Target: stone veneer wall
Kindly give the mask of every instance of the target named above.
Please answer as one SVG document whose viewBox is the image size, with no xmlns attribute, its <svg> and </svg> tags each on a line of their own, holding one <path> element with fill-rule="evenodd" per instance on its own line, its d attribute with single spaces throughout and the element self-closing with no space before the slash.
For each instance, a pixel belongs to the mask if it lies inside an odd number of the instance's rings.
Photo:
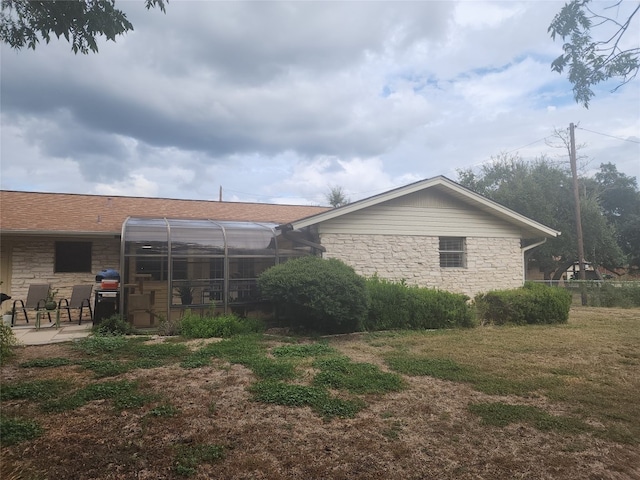
<svg viewBox="0 0 640 480">
<path fill-rule="evenodd" d="M 471 297 L 479 293 L 495 289 L 515 288 L 521 286 L 523 281 L 523 259 L 518 238 L 492 238 L 466 237 L 467 261 L 467 268 L 440 268 L 439 263 L 439 238 L 422 236 L 362 235 L 338 234 L 321 234 L 321 244 L 326 247 L 325 258 L 338 258 L 354 268 L 360 275 L 369 276 L 376 274 L 382 278 L 397 281 L 403 279 L 410 285 L 437 288 L 448 291 L 465 294 Z"/>
<path fill-rule="evenodd" d="M 104 268 L 111 267 L 119 270 L 120 248 L 119 239 L 92 239 L 92 271 L 84 273 L 54 273 L 55 247 L 55 240 L 50 238 L 35 239 L 31 238 L 11 239 L 10 246 L 5 244 L 2 248 L 11 247 L 11 290 L 9 294 L 15 299 L 26 300 L 29 284 L 49 283 L 52 289 L 57 289 L 56 301 L 62 298 L 70 298 L 73 285 L 78 284 L 95 283 L 95 275 Z M 84 239 L 63 239 L 70 241 L 88 241 Z M 13 300 L 5 302 L 2 306 L 12 304 Z"/>
</svg>

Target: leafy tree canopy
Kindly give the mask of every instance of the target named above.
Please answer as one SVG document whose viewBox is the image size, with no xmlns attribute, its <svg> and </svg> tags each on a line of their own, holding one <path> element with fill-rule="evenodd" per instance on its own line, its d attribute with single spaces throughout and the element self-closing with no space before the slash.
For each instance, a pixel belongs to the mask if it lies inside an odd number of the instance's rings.
<svg viewBox="0 0 640 480">
<path fill-rule="evenodd" d="M 325 195 L 327 201 L 331 206 L 336 207 L 340 207 L 346 205 L 350 203 L 350 199 L 346 195 L 345 190 L 340 186 L 336 186 L 331 188 L 330 192 Z"/>
<path fill-rule="evenodd" d="M 629 266 L 640 267 L 640 194 L 636 179 L 619 172 L 614 164 L 608 163 L 600 165 L 600 171 L 596 173 L 592 182 L 587 184 L 587 188 L 593 190 L 593 196 L 597 197 L 604 216 L 607 220 L 608 224 L 614 227 L 618 244 L 627 258 Z"/>
<path fill-rule="evenodd" d="M 575 101 L 587 108 L 594 94 L 590 87 L 609 79 L 619 79 L 621 83 L 616 88 L 627 83 L 636 76 L 640 67 L 640 48 L 636 27 L 629 28 L 634 18 L 640 9 L 640 3 L 632 7 L 628 16 L 623 13 L 623 18 L 617 18 L 624 0 L 618 0 L 603 7 L 603 2 L 596 2 L 597 12 L 592 6 L 591 0 L 572 0 L 565 4 L 547 29 L 554 41 L 559 36 L 562 40 L 564 53 L 556 58 L 551 65 L 552 70 L 561 73 L 567 68 L 569 81 L 573 84 L 573 90 Z M 624 36 L 628 31 L 632 32 L 630 45 L 625 43 L 629 38 Z"/>
<path fill-rule="evenodd" d="M 483 165 L 478 173 L 470 169 L 458 171 L 459 183 L 515 211 L 562 232 L 559 237 L 551 239 L 533 251 L 531 257 L 542 270 L 547 278 L 564 271 L 578 259 L 571 175 L 566 168 L 543 157 L 529 163 L 516 156 L 502 155 L 488 164 Z M 616 241 L 616 228 L 607 223 L 607 219 L 603 213 L 599 198 L 593 190 L 582 188 L 581 211 L 586 260 L 590 262 L 610 268 L 622 266 L 626 262 Z"/>
<path fill-rule="evenodd" d="M 97 38 L 102 35 L 115 42 L 115 37 L 133 29 L 133 25 L 127 20 L 125 13 L 115 7 L 115 0 L 43 0 L 39 1 L 27 0 L 0 0 L 0 40 L 16 49 L 20 49 L 26 46 L 34 50 L 41 39 L 49 43 L 53 33 L 58 39 L 62 36 L 69 42 L 74 53 L 98 53 Z M 145 0 L 146 9 L 158 6 L 164 13 L 166 0 Z"/>
</svg>

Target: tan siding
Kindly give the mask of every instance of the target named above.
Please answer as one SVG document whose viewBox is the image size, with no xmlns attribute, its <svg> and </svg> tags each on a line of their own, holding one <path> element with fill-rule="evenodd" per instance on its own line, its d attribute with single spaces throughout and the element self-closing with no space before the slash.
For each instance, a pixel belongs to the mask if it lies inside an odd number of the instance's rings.
<svg viewBox="0 0 640 480">
<path fill-rule="evenodd" d="M 471 235 L 498 238 L 505 238 L 520 237 L 521 232 L 510 224 L 483 212 L 460 205 L 443 207 L 429 207 L 410 205 L 394 205 L 390 202 L 330 220 L 319 225 L 319 233 L 324 234 L 362 234 L 407 235 L 419 236 L 426 235 L 437 235 L 464 236 Z"/>
</svg>

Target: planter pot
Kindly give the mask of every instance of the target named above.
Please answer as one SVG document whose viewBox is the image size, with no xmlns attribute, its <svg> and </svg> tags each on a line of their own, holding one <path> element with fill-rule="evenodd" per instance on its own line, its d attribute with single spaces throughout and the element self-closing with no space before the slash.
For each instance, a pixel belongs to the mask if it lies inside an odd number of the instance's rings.
<svg viewBox="0 0 640 480">
<path fill-rule="evenodd" d="M 9 312 L 9 314 L 3 314 L 3 323 L 8 326 L 11 326 L 11 322 L 12 316 Z"/>
<path fill-rule="evenodd" d="M 48 310 L 55 310 L 57 306 L 56 302 L 52 301 L 45 303 L 45 309 Z"/>
</svg>

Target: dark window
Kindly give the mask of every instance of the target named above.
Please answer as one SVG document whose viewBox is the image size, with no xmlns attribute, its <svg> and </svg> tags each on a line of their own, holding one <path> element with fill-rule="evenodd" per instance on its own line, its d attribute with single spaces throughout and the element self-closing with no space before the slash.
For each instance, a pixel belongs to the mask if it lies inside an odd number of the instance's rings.
<svg viewBox="0 0 640 480">
<path fill-rule="evenodd" d="M 150 275 L 151 280 L 158 281 L 167 279 L 167 266 L 168 262 L 166 257 L 136 257 L 136 275 Z"/>
<path fill-rule="evenodd" d="M 466 267 L 466 252 L 465 237 L 439 237 L 439 244 L 440 267 L 449 268 L 462 268 Z"/>
<path fill-rule="evenodd" d="M 92 242 L 80 242 L 60 241 L 55 243 L 55 272 L 91 272 L 92 260 Z"/>
</svg>

